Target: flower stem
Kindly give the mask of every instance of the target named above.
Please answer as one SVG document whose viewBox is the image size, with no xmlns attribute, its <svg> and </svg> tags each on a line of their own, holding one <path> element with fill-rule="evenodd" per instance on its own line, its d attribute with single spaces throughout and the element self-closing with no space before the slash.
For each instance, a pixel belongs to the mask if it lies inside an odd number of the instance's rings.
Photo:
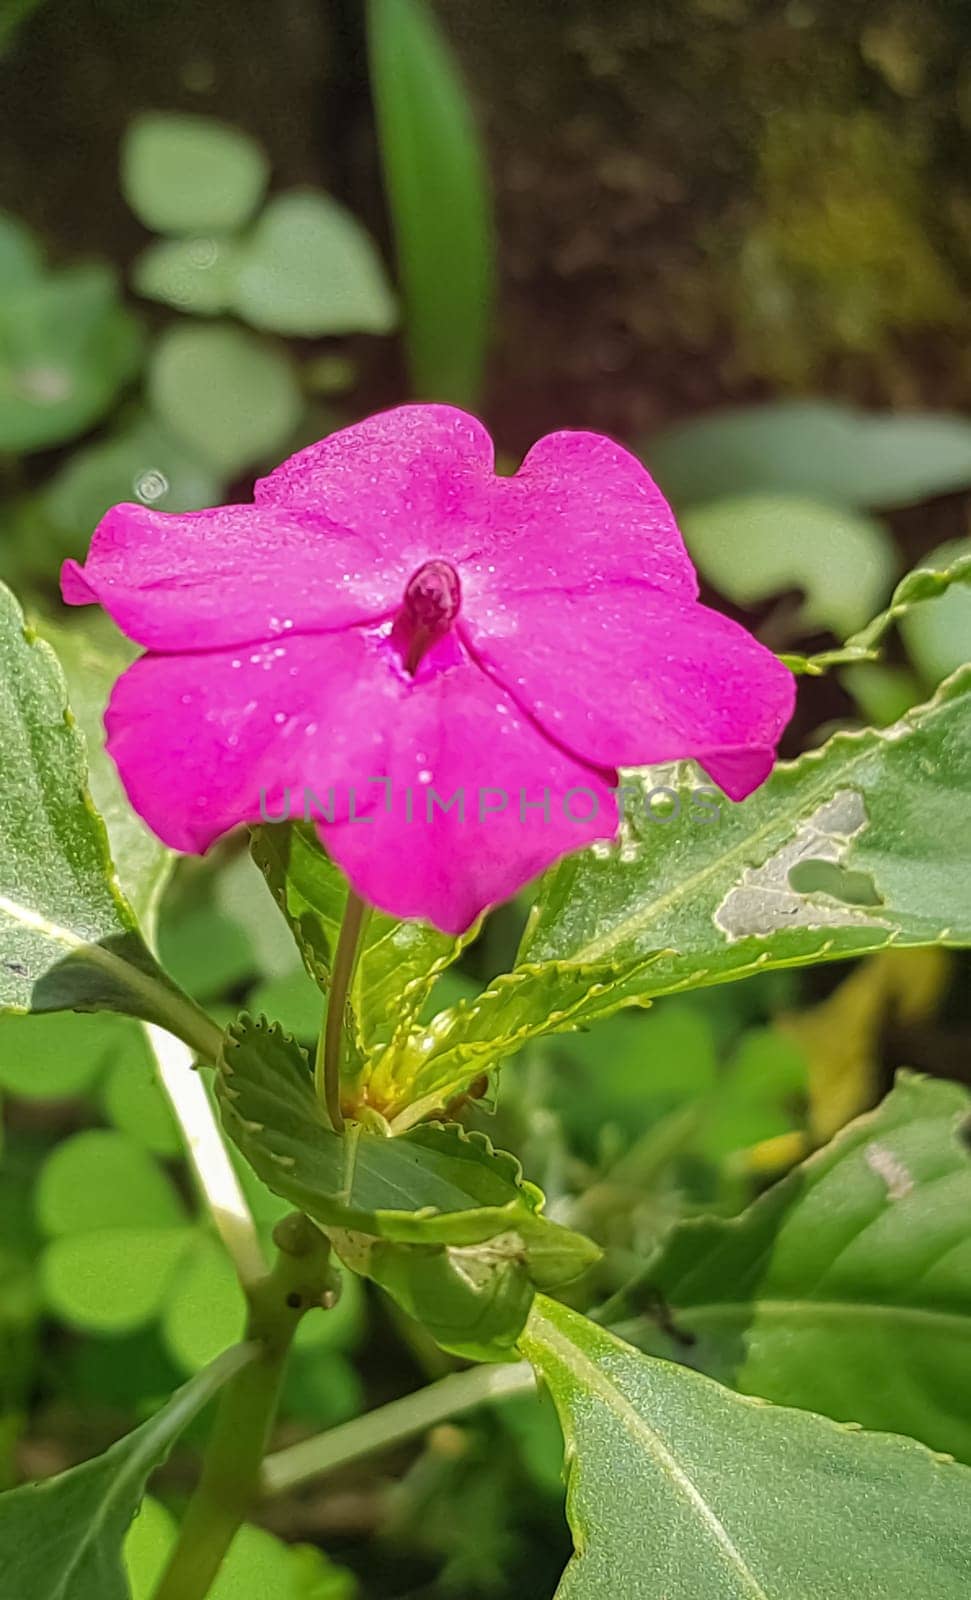
<svg viewBox="0 0 971 1600">
<path fill-rule="evenodd" d="M 269 1495 L 283 1494 L 305 1481 L 338 1468 L 374 1450 L 392 1445 L 476 1406 L 533 1390 L 535 1385 L 532 1369 L 526 1363 L 483 1365 L 450 1376 L 344 1424 L 269 1456 L 264 1464 L 262 1478 L 263 1491 Z"/>
<path fill-rule="evenodd" d="M 252 1509 L 259 1490 L 261 1466 L 275 1416 L 287 1357 L 301 1317 L 315 1305 L 331 1306 L 334 1299 L 328 1240 L 304 1217 L 295 1215 L 285 1218 L 274 1234 L 281 1251 L 273 1270 L 249 1290 L 246 1340 L 256 1342 L 260 1354 L 231 1380 L 223 1392 L 206 1452 L 201 1478 L 187 1510 L 176 1544 L 155 1591 L 154 1600 L 205 1600 L 238 1528 Z"/>
<path fill-rule="evenodd" d="M 342 1133 L 345 1125 L 341 1101 L 341 1073 L 345 1014 L 347 999 L 357 960 L 361 937 L 371 908 L 349 888 L 335 953 L 324 1029 L 319 1042 L 315 1070 L 315 1079 L 318 1096 L 324 1101 L 334 1132 Z"/>
</svg>

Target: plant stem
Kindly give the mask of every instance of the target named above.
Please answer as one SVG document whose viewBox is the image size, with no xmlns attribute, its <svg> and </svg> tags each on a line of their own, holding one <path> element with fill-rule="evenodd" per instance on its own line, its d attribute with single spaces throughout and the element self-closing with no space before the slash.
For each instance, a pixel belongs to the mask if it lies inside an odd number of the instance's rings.
<svg viewBox="0 0 971 1600">
<path fill-rule="evenodd" d="M 267 1495 L 283 1494 L 301 1483 L 346 1464 L 371 1451 L 394 1444 L 476 1406 L 533 1390 L 536 1382 L 530 1366 L 524 1362 L 513 1364 L 485 1365 L 451 1375 L 408 1396 L 269 1456 L 263 1465 L 262 1484 Z"/>
<path fill-rule="evenodd" d="M 334 958 L 324 1030 L 319 1043 L 315 1068 L 315 1079 L 318 1096 L 323 1099 L 334 1131 L 342 1133 L 345 1125 L 341 1101 L 341 1073 L 345 1014 L 347 999 L 357 960 L 361 936 L 368 916 L 369 906 L 349 888 Z"/>
<path fill-rule="evenodd" d="M 281 1251 L 273 1270 L 248 1291 L 249 1312 L 245 1338 L 259 1346 L 258 1358 L 242 1369 L 224 1389 L 206 1452 L 201 1478 L 185 1515 L 176 1544 L 155 1591 L 154 1600 L 205 1600 L 236 1532 L 252 1508 L 259 1492 L 260 1470 L 275 1415 L 286 1362 L 296 1329 L 303 1315 L 314 1306 L 333 1304 L 333 1277 L 329 1262 L 329 1242 L 306 1218 L 296 1215 L 285 1218 L 274 1234 Z"/>
<path fill-rule="evenodd" d="M 151 1024 L 143 1025 L 156 1063 L 159 1078 L 181 1129 L 198 1186 L 245 1292 L 266 1277 L 267 1263 L 253 1218 L 227 1152 L 221 1129 L 200 1074 L 193 1069 L 193 1052 L 182 1040 Z"/>
</svg>

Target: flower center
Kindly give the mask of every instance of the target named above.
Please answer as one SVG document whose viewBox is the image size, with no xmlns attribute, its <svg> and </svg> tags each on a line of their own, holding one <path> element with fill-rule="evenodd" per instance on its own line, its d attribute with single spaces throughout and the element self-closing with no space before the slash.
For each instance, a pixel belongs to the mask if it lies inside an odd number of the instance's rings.
<svg viewBox="0 0 971 1600">
<path fill-rule="evenodd" d="M 461 602 L 461 588 L 458 574 L 451 564 L 442 560 L 434 559 L 426 562 L 414 572 L 406 585 L 402 604 L 395 620 L 393 636 L 402 656 L 406 670 L 413 675 L 423 657 L 436 642 L 447 634 L 459 613 Z"/>
</svg>

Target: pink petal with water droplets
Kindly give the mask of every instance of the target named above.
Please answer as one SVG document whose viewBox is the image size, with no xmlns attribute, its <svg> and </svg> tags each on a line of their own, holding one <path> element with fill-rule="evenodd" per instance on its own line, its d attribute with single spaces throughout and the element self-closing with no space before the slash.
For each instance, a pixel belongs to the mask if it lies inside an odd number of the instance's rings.
<svg viewBox="0 0 971 1600">
<path fill-rule="evenodd" d="M 606 767 L 637 766 L 694 757 L 733 800 L 742 798 L 762 782 L 771 768 L 775 746 L 792 712 L 796 685 L 790 672 L 738 624 L 710 609 L 638 586 L 615 586 L 591 596 L 518 595 L 503 630 L 480 628 L 469 618 L 462 629 L 478 659 L 538 722 L 582 761 Z"/>
<path fill-rule="evenodd" d="M 397 604 L 408 571 L 383 560 L 377 545 L 364 534 L 354 534 L 307 513 L 242 505 L 182 514 L 164 514 L 138 504 L 120 504 L 107 513 L 96 529 L 85 565 L 67 561 L 62 574 L 62 595 L 69 605 L 99 601 L 123 631 L 142 645 L 157 651 L 199 650 L 266 640 L 291 632 L 338 629 L 385 614 Z"/>
<path fill-rule="evenodd" d="M 606 778 L 551 744 L 488 677 L 466 662 L 430 676 L 403 697 L 389 732 L 386 773 L 390 781 L 391 811 L 375 810 L 373 821 L 319 829 L 330 854 L 364 898 L 396 916 L 424 918 L 450 934 L 463 932 L 484 909 L 509 897 L 559 857 L 617 832 L 615 792 Z M 444 813 L 431 795 L 446 803 L 458 790 L 464 795 L 464 817 L 455 805 Z"/>
</svg>

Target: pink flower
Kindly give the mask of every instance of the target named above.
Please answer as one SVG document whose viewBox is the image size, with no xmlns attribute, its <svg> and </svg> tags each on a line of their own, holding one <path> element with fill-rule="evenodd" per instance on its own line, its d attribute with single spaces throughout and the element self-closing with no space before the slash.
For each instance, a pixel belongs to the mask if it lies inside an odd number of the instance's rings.
<svg viewBox="0 0 971 1600">
<path fill-rule="evenodd" d="M 603 436 L 581 432 L 554 433 L 533 446 L 515 477 L 496 477 L 490 436 L 474 418 L 445 405 L 414 405 L 372 417 L 298 453 L 255 486 L 254 503 L 172 516 L 124 503 L 102 518 L 85 565 L 65 564 L 62 591 L 68 604 L 99 602 L 146 653 L 117 681 L 106 717 L 109 747 L 134 807 L 167 845 L 198 854 L 233 826 L 281 811 L 288 787 L 292 812 L 299 815 L 308 789 L 326 814 L 329 792 L 345 797 L 318 829 L 327 849 L 362 897 L 398 917 L 421 917 L 456 933 L 563 854 L 615 833 L 617 768 L 695 757 L 732 799 L 743 798 L 766 778 L 795 697 L 790 673 L 737 624 L 697 603 L 697 583 L 670 509 L 638 460 Z"/>
</svg>

